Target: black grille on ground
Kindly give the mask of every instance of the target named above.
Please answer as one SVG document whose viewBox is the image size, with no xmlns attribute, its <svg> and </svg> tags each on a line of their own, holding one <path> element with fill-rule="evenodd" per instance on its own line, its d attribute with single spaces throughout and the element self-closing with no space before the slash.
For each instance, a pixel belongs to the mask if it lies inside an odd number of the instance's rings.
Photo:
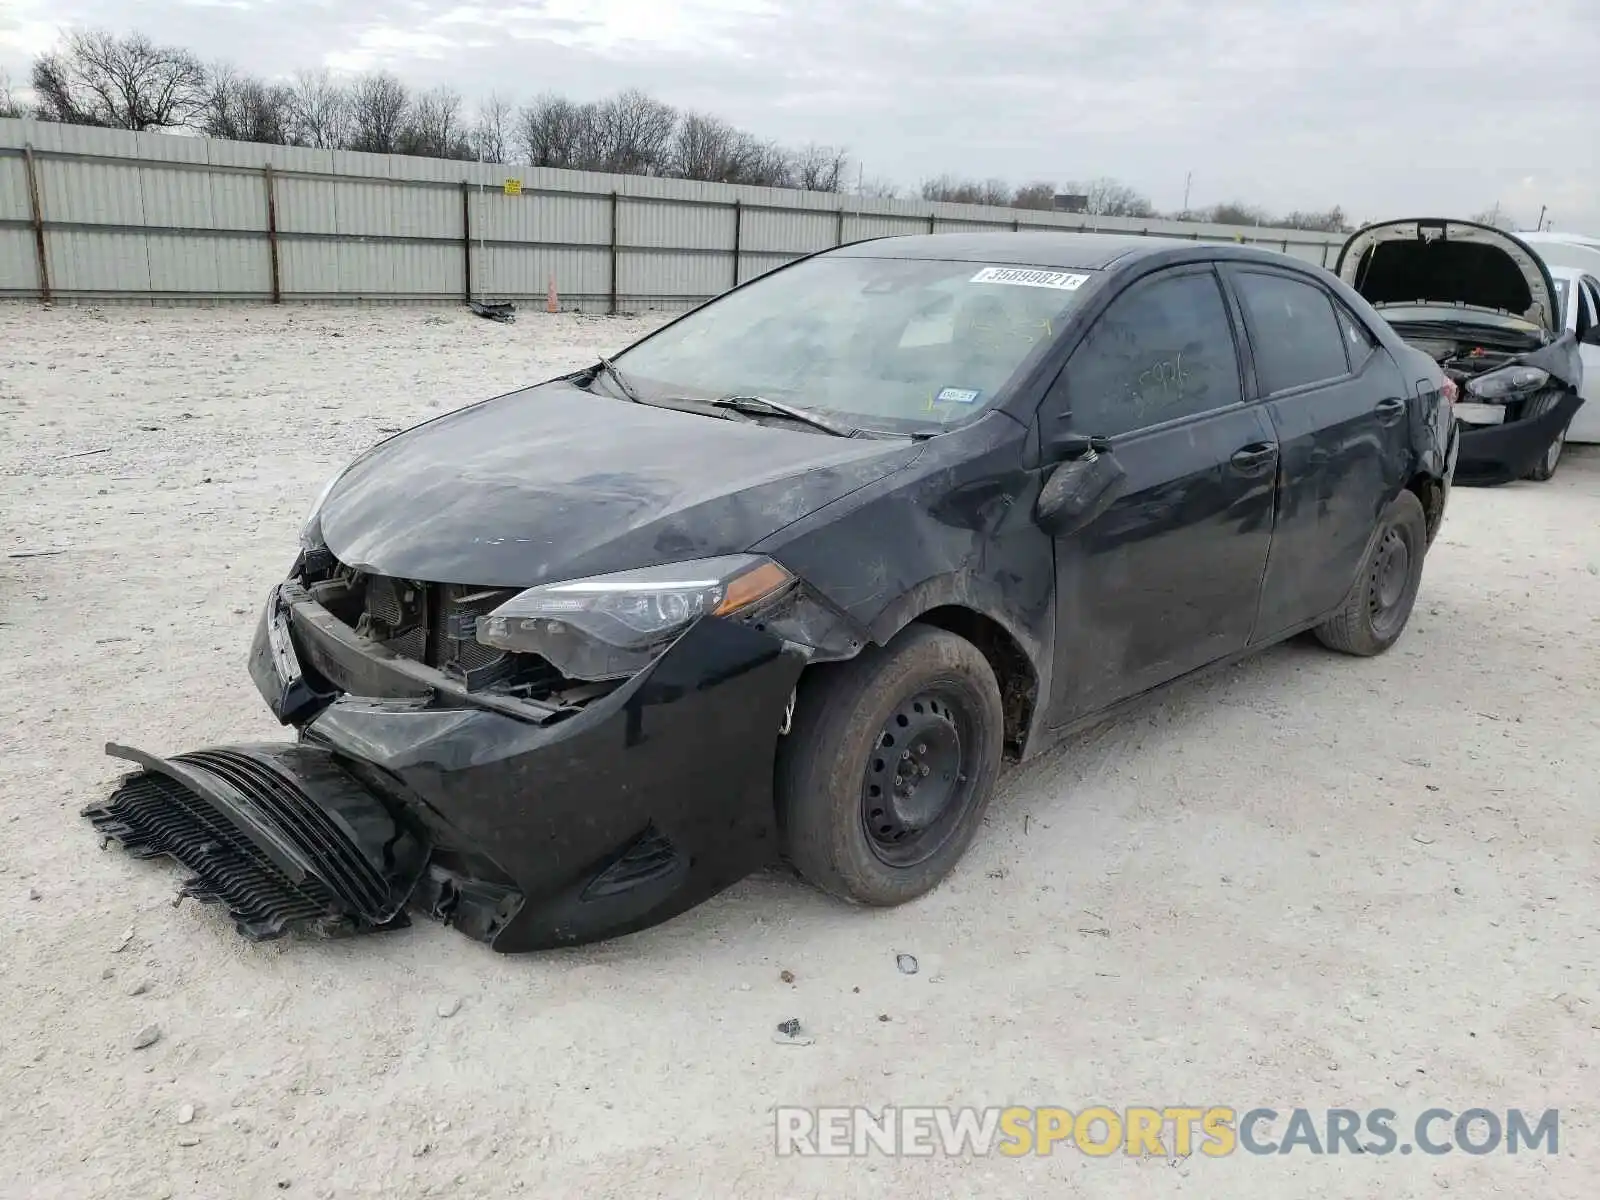
<svg viewBox="0 0 1600 1200">
<path fill-rule="evenodd" d="M 181 894 L 227 906 L 240 933 L 255 941 L 277 937 L 295 928 L 330 936 L 406 925 L 403 907 L 426 862 L 430 847 L 418 834 L 397 824 L 387 808 L 322 750 L 293 744 L 222 747 L 161 759 L 122 747 L 108 746 L 108 753 L 139 763 L 144 769 L 124 778 L 106 803 L 83 810 L 96 829 L 140 858 L 168 855 L 194 873 L 180 888 Z"/>
</svg>

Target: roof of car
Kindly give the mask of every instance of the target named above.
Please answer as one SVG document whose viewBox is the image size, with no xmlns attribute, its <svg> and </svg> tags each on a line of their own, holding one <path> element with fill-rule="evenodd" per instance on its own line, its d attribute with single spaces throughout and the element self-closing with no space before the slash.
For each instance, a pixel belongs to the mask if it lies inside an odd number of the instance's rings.
<svg viewBox="0 0 1600 1200">
<path fill-rule="evenodd" d="M 843 256 L 988 262 L 1058 268 L 1100 270 L 1116 262 L 1172 247 L 1174 239 L 1089 233 L 1023 232 L 996 231 L 988 232 L 920 234 L 873 239 L 841 247 L 829 253 Z"/>
</svg>

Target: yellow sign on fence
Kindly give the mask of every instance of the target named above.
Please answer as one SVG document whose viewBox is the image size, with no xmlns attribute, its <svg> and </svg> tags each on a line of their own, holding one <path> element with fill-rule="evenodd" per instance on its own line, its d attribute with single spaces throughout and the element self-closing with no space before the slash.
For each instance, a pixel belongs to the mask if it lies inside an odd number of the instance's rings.
<svg viewBox="0 0 1600 1200">
<path fill-rule="evenodd" d="M 512 178 L 507 178 L 504 182 L 504 194 L 509 195 L 520 195 L 522 186 L 520 179 Z"/>
</svg>

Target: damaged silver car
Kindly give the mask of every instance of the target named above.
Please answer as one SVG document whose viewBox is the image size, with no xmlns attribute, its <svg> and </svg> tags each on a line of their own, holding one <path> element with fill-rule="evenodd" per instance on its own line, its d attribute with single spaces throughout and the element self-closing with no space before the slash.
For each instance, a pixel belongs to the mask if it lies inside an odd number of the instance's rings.
<svg viewBox="0 0 1600 1200">
<path fill-rule="evenodd" d="M 1575 332 L 1564 328 L 1563 309 L 1555 282 L 1543 260 L 1514 234 L 1473 222 L 1430 218 L 1392 221 L 1366 226 L 1346 240 L 1334 271 L 1370 302 L 1406 342 L 1434 358 L 1457 389 L 1455 416 L 1462 428 L 1455 479 L 1462 484 L 1500 484 L 1519 479 L 1549 480 L 1556 468 L 1567 428 L 1582 404 L 1582 364 Z"/>
</svg>

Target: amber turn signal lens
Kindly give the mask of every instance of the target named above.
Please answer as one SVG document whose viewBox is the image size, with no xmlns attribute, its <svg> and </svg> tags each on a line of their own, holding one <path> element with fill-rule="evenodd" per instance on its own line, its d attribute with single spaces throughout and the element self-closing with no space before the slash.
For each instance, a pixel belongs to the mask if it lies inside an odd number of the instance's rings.
<svg viewBox="0 0 1600 1200">
<path fill-rule="evenodd" d="M 733 580 L 728 584 L 725 596 L 715 609 L 713 615 L 722 616 L 729 615 L 778 592 L 793 582 L 794 577 L 780 565 L 769 561 L 761 564 Z"/>
</svg>

